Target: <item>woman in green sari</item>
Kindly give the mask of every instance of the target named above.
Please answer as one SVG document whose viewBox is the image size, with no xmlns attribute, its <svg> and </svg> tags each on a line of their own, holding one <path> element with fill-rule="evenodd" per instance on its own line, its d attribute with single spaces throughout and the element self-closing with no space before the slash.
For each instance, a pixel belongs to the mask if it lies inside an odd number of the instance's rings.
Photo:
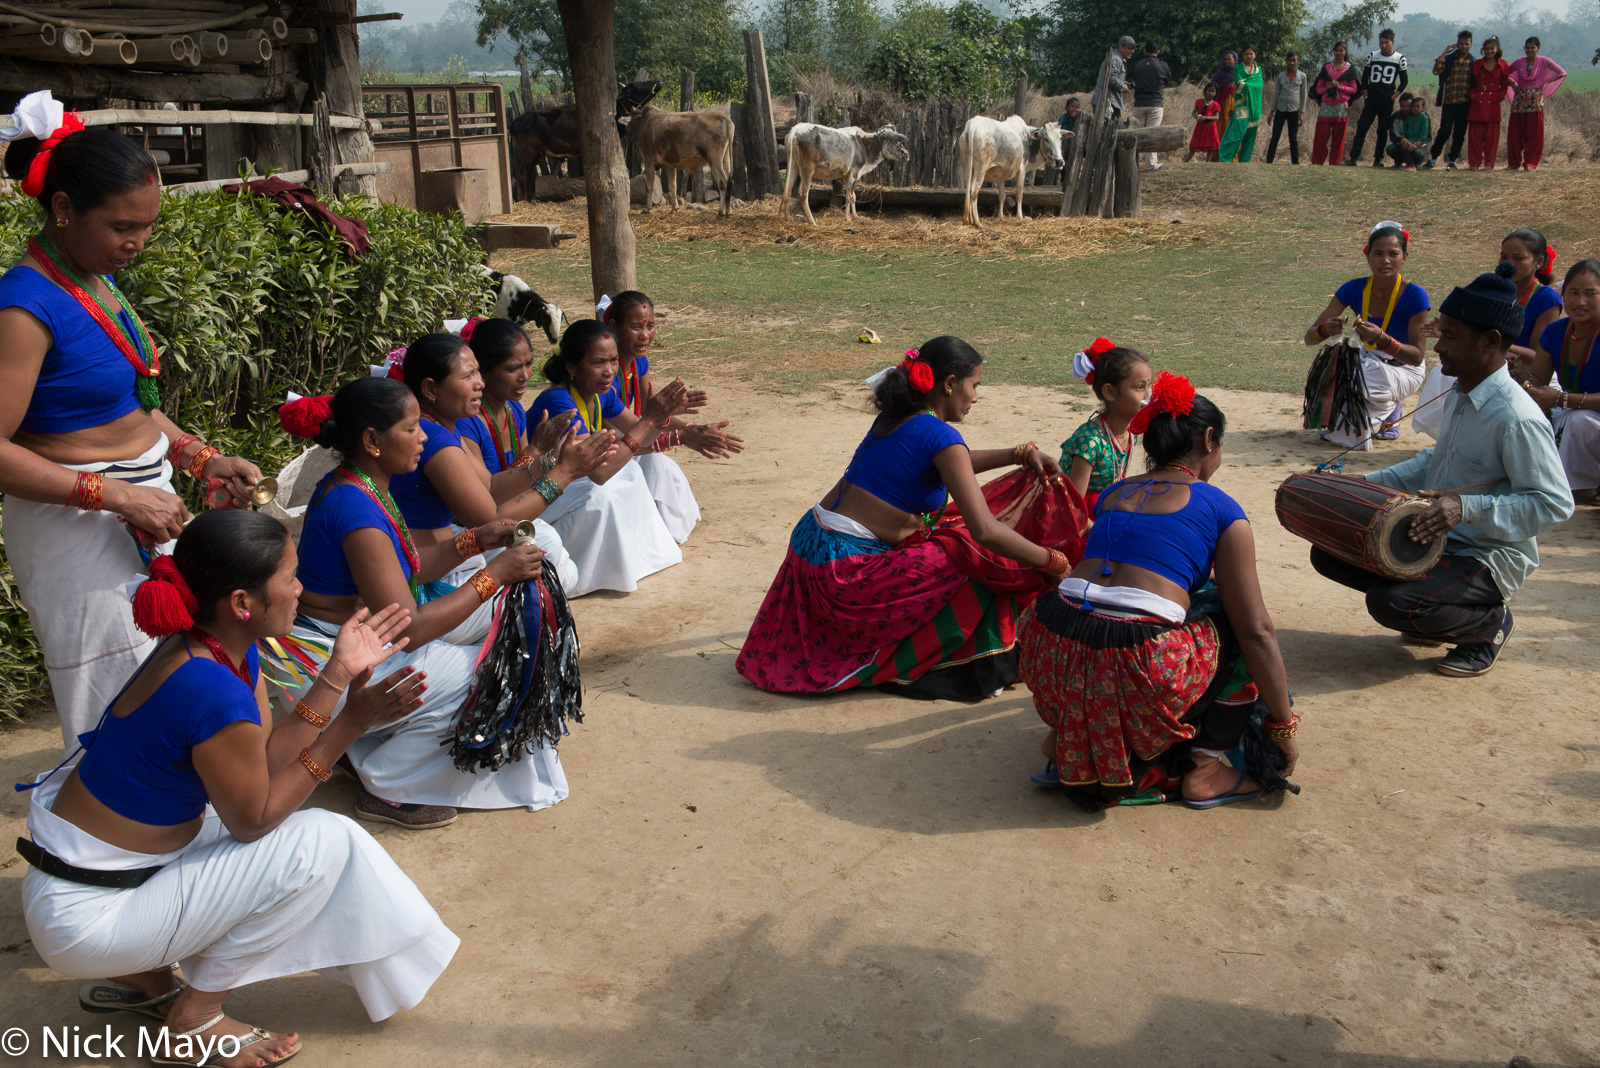
<svg viewBox="0 0 1600 1068">
<path fill-rule="evenodd" d="M 1262 114 L 1263 92 L 1263 74 L 1257 60 L 1257 50 L 1247 45 L 1242 51 L 1242 59 L 1236 74 L 1235 105 L 1231 121 L 1222 140 L 1218 159 L 1223 162 L 1251 162 L 1258 129 Z"/>
</svg>

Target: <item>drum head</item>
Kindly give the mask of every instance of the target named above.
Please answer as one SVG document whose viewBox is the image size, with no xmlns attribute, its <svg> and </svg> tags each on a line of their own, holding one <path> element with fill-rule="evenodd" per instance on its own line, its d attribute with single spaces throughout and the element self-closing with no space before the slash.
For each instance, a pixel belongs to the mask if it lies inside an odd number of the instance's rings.
<svg viewBox="0 0 1600 1068">
<path fill-rule="evenodd" d="M 1419 498 L 1408 498 L 1387 509 L 1373 532 L 1377 559 L 1380 563 L 1381 573 L 1398 580 L 1407 580 L 1420 578 L 1427 574 L 1442 556 L 1445 538 L 1437 538 L 1428 543 L 1420 543 L 1410 539 L 1409 530 L 1414 518 L 1429 508 L 1430 502 Z"/>
</svg>

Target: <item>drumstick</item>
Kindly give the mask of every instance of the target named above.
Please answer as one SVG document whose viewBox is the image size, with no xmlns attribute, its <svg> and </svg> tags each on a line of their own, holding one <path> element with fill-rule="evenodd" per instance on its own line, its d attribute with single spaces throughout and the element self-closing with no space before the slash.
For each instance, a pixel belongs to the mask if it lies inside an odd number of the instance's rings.
<svg viewBox="0 0 1600 1068">
<path fill-rule="evenodd" d="M 1428 401 L 1423 402 L 1409 412 L 1402 413 L 1401 419 L 1392 421 L 1386 420 L 1380 421 L 1379 426 L 1371 432 L 1357 444 L 1345 449 L 1328 460 L 1317 465 L 1314 470 L 1318 472 L 1324 472 L 1336 466 L 1342 468 L 1341 458 L 1370 441 L 1376 433 L 1385 428 L 1396 426 L 1407 417 L 1413 416 L 1427 406 L 1449 396 L 1451 391 L 1447 390 Z"/>
</svg>

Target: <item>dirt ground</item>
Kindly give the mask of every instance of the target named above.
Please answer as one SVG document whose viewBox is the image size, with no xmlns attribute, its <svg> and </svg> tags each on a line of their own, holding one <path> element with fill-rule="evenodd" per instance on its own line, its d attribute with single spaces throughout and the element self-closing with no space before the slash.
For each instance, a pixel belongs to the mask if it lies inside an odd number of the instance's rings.
<svg viewBox="0 0 1600 1068">
<path fill-rule="evenodd" d="M 839 474 L 868 423 L 862 389 L 779 398 L 711 380 L 714 411 L 745 429 L 751 448 L 733 461 L 684 460 L 705 512 L 680 566 L 647 580 L 633 596 L 593 596 L 578 603 L 589 718 L 560 746 L 573 796 L 549 812 L 467 813 L 448 830 L 375 832 L 464 942 L 454 962 L 419 1009 L 372 1026 L 349 989 L 312 974 L 249 987 L 229 1002 L 236 1018 L 305 1036 L 301 1065 L 728 1065 L 1500 1066 L 1519 1053 L 1540 1064 L 1599 1065 L 1600 750 L 1594 693 L 1600 512 L 1590 508 L 1542 541 L 1543 565 L 1515 602 L 1519 629 L 1499 669 L 1481 680 L 1449 680 L 1429 670 L 1439 652 L 1409 649 L 1368 621 L 1357 595 L 1321 581 L 1271 513 L 1275 483 L 1328 454 L 1298 427 L 1297 400 L 1266 393 L 1212 393 L 1230 417 L 1227 463 L 1216 479 L 1255 519 L 1263 582 L 1303 718 L 1300 796 L 1200 812 L 1168 806 L 1089 815 L 1028 783 L 1042 729 L 1023 688 L 974 707 L 865 694 L 814 700 L 760 694 L 734 673 L 734 657 L 800 514 Z M 80 1025 L 133 1034 L 136 1017 L 86 1017 L 72 1004 L 77 984 L 43 966 L 28 943 L 15 887 L 25 867 L 14 855 L 0 864 L 0 1028 Z M 977 445 L 1062 441 L 1088 410 L 1080 397 L 988 386 L 963 431 Z M 58 736 L 53 718 L 0 734 L 0 771 L 13 783 L 56 760 Z M 1350 466 L 1365 471 L 1406 457 L 1422 440 L 1409 434 Z M 24 800 L 7 789 L 0 803 L 0 841 L 23 830 Z M 312 802 L 350 814 L 355 789 L 335 780 Z"/>
</svg>

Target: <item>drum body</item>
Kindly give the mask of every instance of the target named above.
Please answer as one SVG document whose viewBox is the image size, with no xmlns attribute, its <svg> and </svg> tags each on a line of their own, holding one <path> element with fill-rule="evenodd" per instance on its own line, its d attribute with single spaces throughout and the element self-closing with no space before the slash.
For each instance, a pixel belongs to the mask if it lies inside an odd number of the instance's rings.
<svg viewBox="0 0 1600 1068">
<path fill-rule="evenodd" d="M 1440 537 L 1425 545 L 1411 540 L 1408 533 L 1413 518 L 1431 506 L 1428 500 L 1364 479 L 1332 474 L 1310 473 L 1292 475 L 1279 486 L 1276 496 L 1276 512 L 1283 527 L 1339 559 L 1393 581 L 1408 581 L 1423 578 L 1442 557 L 1446 538 Z"/>
</svg>

